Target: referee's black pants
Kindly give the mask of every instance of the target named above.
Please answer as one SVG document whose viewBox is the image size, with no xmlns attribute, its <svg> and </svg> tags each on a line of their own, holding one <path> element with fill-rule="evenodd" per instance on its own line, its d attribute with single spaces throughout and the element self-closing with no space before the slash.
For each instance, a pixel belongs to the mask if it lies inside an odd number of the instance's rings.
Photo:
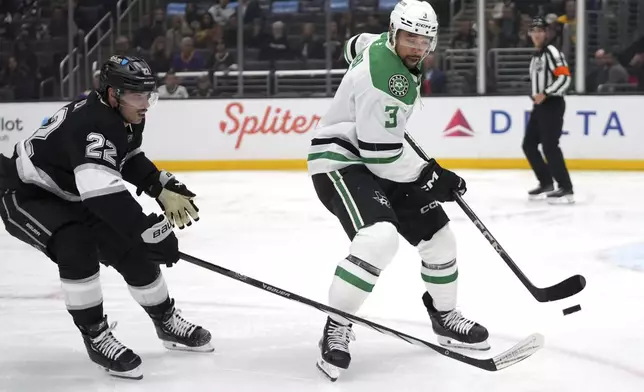
<svg viewBox="0 0 644 392">
<path fill-rule="evenodd" d="M 559 146 L 559 140 L 562 134 L 565 109 L 565 100 L 561 97 L 548 97 L 540 104 L 535 104 L 528 123 L 522 146 L 524 152 L 540 184 L 544 186 L 553 184 L 553 178 L 561 189 L 572 190 L 572 185 L 562 152 Z M 538 147 L 541 143 L 545 161 Z"/>
</svg>

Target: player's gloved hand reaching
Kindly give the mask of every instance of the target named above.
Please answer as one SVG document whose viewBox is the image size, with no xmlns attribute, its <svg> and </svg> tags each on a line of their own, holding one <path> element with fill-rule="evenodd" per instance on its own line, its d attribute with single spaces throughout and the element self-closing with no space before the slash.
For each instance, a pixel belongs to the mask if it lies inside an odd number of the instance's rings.
<svg viewBox="0 0 644 392">
<path fill-rule="evenodd" d="M 155 198 L 162 209 L 173 226 L 177 226 L 181 229 L 192 224 L 192 220 L 199 221 L 198 209 L 193 201 L 196 195 L 192 192 L 183 184 L 175 179 L 173 174 L 164 170 L 159 173 L 158 181 L 154 181 L 145 192 L 150 196 Z M 137 195 L 141 194 L 142 190 L 138 190 Z"/>
<path fill-rule="evenodd" d="M 172 229 L 172 226 L 164 215 L 151 214 L 146 217 L 145 224 L 146 229 L 142 231 L 141 236 L 146 246 L 148 255 L 148 261 L 160 264 L 164 264 L 169 267 L 176 263 L 179 259 L 178 241 Z"/>
<path fill-rule="evenodd" d="M 417 181 L 421 188 L 431 194 L 437 201 L 442 202 L 454 201 L 453 191 L 455 191 L 462 195 L 467 191 L 465 180 L 453 172 L 443 168 L 432 158 L 422 171 Z"/>
</svg>

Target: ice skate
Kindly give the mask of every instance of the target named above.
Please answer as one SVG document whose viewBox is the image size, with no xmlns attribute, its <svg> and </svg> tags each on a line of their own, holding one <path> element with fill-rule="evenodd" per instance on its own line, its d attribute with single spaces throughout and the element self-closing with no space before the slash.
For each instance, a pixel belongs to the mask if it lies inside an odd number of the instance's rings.
<svg viewBox="0 0 644 392">
<path fill-rule="evenodd" d="M 143 379 L 142 371 L 140 366 L 142 362 L 140 357 L 116 339 L 112 333 L 118 323 L 115 322 L 108 326 L 107 317 L 104 317 L 99 323 L 87 326 L 78 326 L 82 334 L 87 351 L 91 360 L 111 375 L 117 377 L 131 379 Z"/>
<path fill-rule="evenodd" d="M 574 192 L 570 189 L 564 189 L 560 188 L 556 190 L 547 193 L 547 202 L 550 204 L 571 204 L 575 203 L 574 196 Z"/>
<path fill-rule="evenodd" d="M 321 356 L 317 363 L 317 367 L 327 377 L 332 381 L 336 381 L 340 374 L 341 370 L 345 370 L 349 367 L 351 360 L 349 349 L 349 345 L 350 341 L 355 340 L 355 336 L 352 330 L 352 325 L 343 325 L 328 317 L 324 330 L 323 336 L 318 344 L 321 351 Z"/>
<path fill-rule="evenodd" d="M 531 190 L 528 193 L 529 200 L 544 200 L 546 197 L 548 192 L 553 192 L 554 188 L 552 184 L 548 185 L 539 185 L 538 187 Z"/>
<path fill-rule="evenodd" d="M 174 301 L 173 299 L 169 310 L 159 317 L 152 315 L 151 317 L 154 323 L 158 337 L 162 340 L 165 347 L 170 350 L 188 351 L 197 352 L 213 352 L 214 349 L 210 343 L 211 339 L 211 333 L 203 328 L 187 321 L 180 316 L 180 311 L 174 307 Z"/>
<path fill-rule="evenodd" d="M 426 307 L 431 320 L 433 329 L 437 336 L 439 344 L 446 347 L 461 348 L 476 350 L 487 350 L 491 348 L 487 341 L 489 334 L 486 328 L 477 323 L 462 316 L 460 311 L 455 310 L 439 312 L 434 308 L 432 299 L 427 292 L 423 296 L 423 301 Z"/>
</svg>

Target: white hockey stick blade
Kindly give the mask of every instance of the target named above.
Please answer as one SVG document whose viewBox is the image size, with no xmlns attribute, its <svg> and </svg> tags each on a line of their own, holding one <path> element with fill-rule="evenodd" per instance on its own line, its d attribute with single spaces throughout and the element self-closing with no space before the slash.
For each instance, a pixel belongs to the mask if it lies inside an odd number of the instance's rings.
<svg viewBox="0 0 644 392">
<path fill-rule="evenodd" d="M 500 354 L 492 359 L 497 371 L 515 364 L 531 356 L 544 346 L 545 340 L 543 335 L 536 333 L 531 335 L 524 340 L 505 352 Z"/>
</svg>

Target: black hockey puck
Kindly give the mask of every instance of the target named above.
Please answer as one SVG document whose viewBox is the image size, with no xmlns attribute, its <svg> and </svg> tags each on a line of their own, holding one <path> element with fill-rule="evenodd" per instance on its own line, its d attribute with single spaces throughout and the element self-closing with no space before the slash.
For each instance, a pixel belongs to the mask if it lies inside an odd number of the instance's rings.
<svg viewBox="0 0 644 392">
<path fill-rule="evenodd" d="M 564 315 L 568 315 L 570 314 L 581 310 L 581 306 L 579 305 L 575 305 L 573 306 L 562 310 Z"/>
</svg>

